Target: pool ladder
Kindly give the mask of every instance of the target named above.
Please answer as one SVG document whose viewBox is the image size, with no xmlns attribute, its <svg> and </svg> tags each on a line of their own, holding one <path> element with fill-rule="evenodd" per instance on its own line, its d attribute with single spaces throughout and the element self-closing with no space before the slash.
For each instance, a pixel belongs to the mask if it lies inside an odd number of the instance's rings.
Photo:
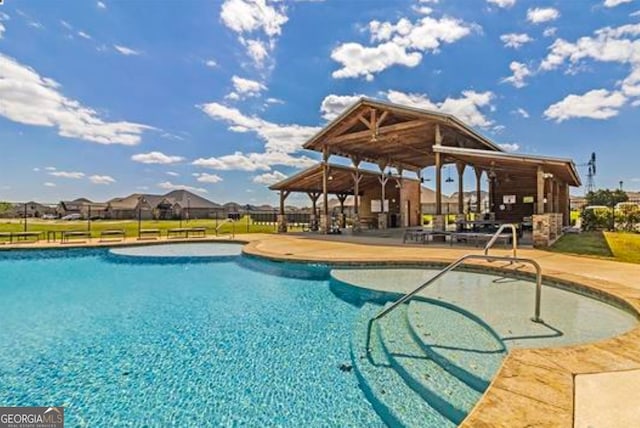
<svg viewBox="0 0 640 428">
<path fill-rule="evenodd" d="M 530 264 L 536 269 L 536 283 L 535 296 L 534 315 L 530 320 L 536 323 L 544 323 L 540 316 L 542 273 L 541 266 L 534 259 L 517 257 L 517 239 L 516 226 L 513 224 L 502 224 L 486 245 L 484 249 L 484 254 L 468 254 L 459 258 L 444 268 L 417 288 L 397 300 L 388 307 L 384 309 L 370 319 L 367 328 L 366 351 L 368 356 L 371 350 L 370 345 L 373 323 L 387 315 L 399 306 L 411 299 L 420 292 L 431 284 L 469 260 L 502 261 L 508 262 L 512 264 L 517 262 Z M 504 256 L 488 255 L 489 250 L 495 243 L 502 232 L 505 228 L 510 228 L 512 232 L 512 256 Z"/>
</svg>

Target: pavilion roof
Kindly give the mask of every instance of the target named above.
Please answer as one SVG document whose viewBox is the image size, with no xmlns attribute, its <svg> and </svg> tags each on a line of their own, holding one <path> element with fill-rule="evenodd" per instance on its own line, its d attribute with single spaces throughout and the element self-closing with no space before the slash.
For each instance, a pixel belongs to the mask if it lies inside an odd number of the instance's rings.
<svg viewBox="0 0 640 428">
<path fill-rule="evenodd" d="M 502 172 L 516 178 L 520 174 L 529 176 L 536 171 L 540 165 L 546 173 L 550 173 L 572 186 L 580 187 L 581 181 L 575 165 L 571 159 L 543 156 L 521 154 L 519 153 L 489 152 L 482 150 L 469 149 L 453 147 L 440 146 L 433 149 L 444 155 L 450 160 L 459 160 L 468 165 L 480 168 L 489 171 Z"/>
<path fill-rule="evenodd" d="M 277 191 L 284 190 L 298 192 L 322 192 L 322 185 L 323 175 L 322 164 L 320 163 L 272 185 L 268 189 Z M 357 169 L 351 167 L 333 164 L 329 164 L 329 177 L 327 190 L 329 194 L 346 194 L 353 195 L 354 191 L 354 179 L 353 175 Z M 380 172 L 376 172 L 360 168 L 357 171 L 363 175 L 359 185 L 360 190 L 374 185 L 380 186 L 379 177 L 381 176 Z M 403 177 L 404 180 L 411 180 L 410 178 Z"/>
<path fill-rule="evenodd" d="M 328 153 L 368 162 L 387 165 L 415 171 L 435 164 L 433 147 L 436 143 L 436 132 L 442 137 L 442 145 L 488 151 L 503 152 L 500 147 L 452 115 L 365 98 L 362 98 L 331 122 L 304 144 L 303 148 L 320 151 L 327 146 Z"/>
</svg>

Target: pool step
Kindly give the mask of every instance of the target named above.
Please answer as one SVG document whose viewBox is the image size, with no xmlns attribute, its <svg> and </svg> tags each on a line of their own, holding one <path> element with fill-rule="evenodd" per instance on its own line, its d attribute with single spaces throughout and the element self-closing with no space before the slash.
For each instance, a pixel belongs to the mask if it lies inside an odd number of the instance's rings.
<svg viewBox="0 0 640 428">
<path fill-rule="evenodd" d="M 439 301 L 430 301 L 412 300 L 408 306 L 406 316 L 408 323 L 408 331 L 427 356 L 446 370 L 469 385 L 477 391 L 482 392 L 486 389 L 500 366 L 507 352 L 504 345 L 495 332 L 480 319 L 473 315 L 453 305 Z"/>
<path fill-rule="evenodd" d="M 393 427 L 455 427 L 455 423 L 444 416 L 426 401 L 406 383 L 403 377 L 395 370 L 385 351 L 377 331 L 378 323 L 374 324 L 374 330 L 371 335 L 371 352 L 369 358 L 366 352 L 367 328 L 368 320 L 381 308 L 370 304 L 365 304 L 361 310 L 352 336 L 351 353 L 354 369 L 363 392 L 385 423 Z"/>
<path fill-rule="evenodd" d="M 386 357 L 395 371 L 400 375 L 408 386 L 415 391 L 432 407 L 449 420 L 457 424 L 461 423 L 469 411 L 481 396 L 481 392 L 475 389 L 439 364 L 441 361 L 432 359 L 430 355 L 426 353 L 420 343 L 416 341 L 410 330 L 407 318 L 408 305 L 401 305 L 378 321 L 379 328 L 377 332 L 379 339 L 383 346 Z M 442 311 L 440 307 L 429 305 L 429 307 L 421 306 L 417 309 L 430 312 L 434 306 L 438 309 L 438 315 L 452 326 L 451 320 L 456 317 L 451 310 Z M 417 311 L 416 307 L 411 310 Z"/>
</svg>

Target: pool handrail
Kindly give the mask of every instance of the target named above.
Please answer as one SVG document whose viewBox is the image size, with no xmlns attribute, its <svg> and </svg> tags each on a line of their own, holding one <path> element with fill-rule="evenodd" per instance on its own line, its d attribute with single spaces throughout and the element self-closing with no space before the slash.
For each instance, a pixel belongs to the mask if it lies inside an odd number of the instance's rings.
<svg viewBox="0 0 640 428">
<path fill-rule="evenodd" d="M 527 263 L 533 265 L 536 271 L 536 286 L 534 315 L 530 320 L 537 323 L 544 323 L 540 316 L 541 289 L 542 285 L 542 272 L 540 264 L 532 259 L 507 256 L 498 256 L 483 254 L 468 254 L 461 257 L 447 266 L 414 290 L 403 296 L 371 318 L 368 322 L 366 344 L 366 351 L 368 356 L 370 352 L 370 342 L 373 323 L 388 314 L 399 306 L 412 298 L 421 291 L 446 274 L 459 266 L 468 260 L 472 259 L 490 261 L 502 261 Z"/>
<path fill-rule="evenodd" d="M 511 223 L 505 223 L 500 225 L 500 226 L 486 245 L 484 249 L 484 255 L 488 255 L 489 250 L 495 243 L 500 236 L 502 232 L 505 228 L 510 228 L 512 232 L 512 246 L 513 258 L 517 258 L 517 229 L 515 224 Z"/>
<path fill-rule="evenodd" d="M 225 219 L 215 227 L 216 238 L 218 236 L 218 232 L 220 228 L 221 227 L 226 223 L 231 223 L 232 225 L 231 238 L 234 239 L 235 237 L 235 222 L 232 218 L 229 218 Z"/>
</svg>

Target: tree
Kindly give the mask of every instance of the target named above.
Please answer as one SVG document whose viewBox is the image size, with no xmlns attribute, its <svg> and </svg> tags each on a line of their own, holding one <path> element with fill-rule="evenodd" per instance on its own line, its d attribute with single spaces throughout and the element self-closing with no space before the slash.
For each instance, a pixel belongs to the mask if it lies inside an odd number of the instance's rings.
<svg viewBox="0 0 640 428">
<path fill-rule="evenodd" d="M 628 196 L 623 190 L 619 189 L 614 190 L 606 189 L 601 189 L 589 192 L 586 196 L 587 205 L 600 205 L 610 207 L 615 207 L 619 202 L 628 202 Z"/>
<path fill-rule="evenodd" d="M 4 202 L 0 201 L 0 216 L 6 215 L 13 207 L 13 205 L 12 204 L 8 202 Z"/>
</svg>

